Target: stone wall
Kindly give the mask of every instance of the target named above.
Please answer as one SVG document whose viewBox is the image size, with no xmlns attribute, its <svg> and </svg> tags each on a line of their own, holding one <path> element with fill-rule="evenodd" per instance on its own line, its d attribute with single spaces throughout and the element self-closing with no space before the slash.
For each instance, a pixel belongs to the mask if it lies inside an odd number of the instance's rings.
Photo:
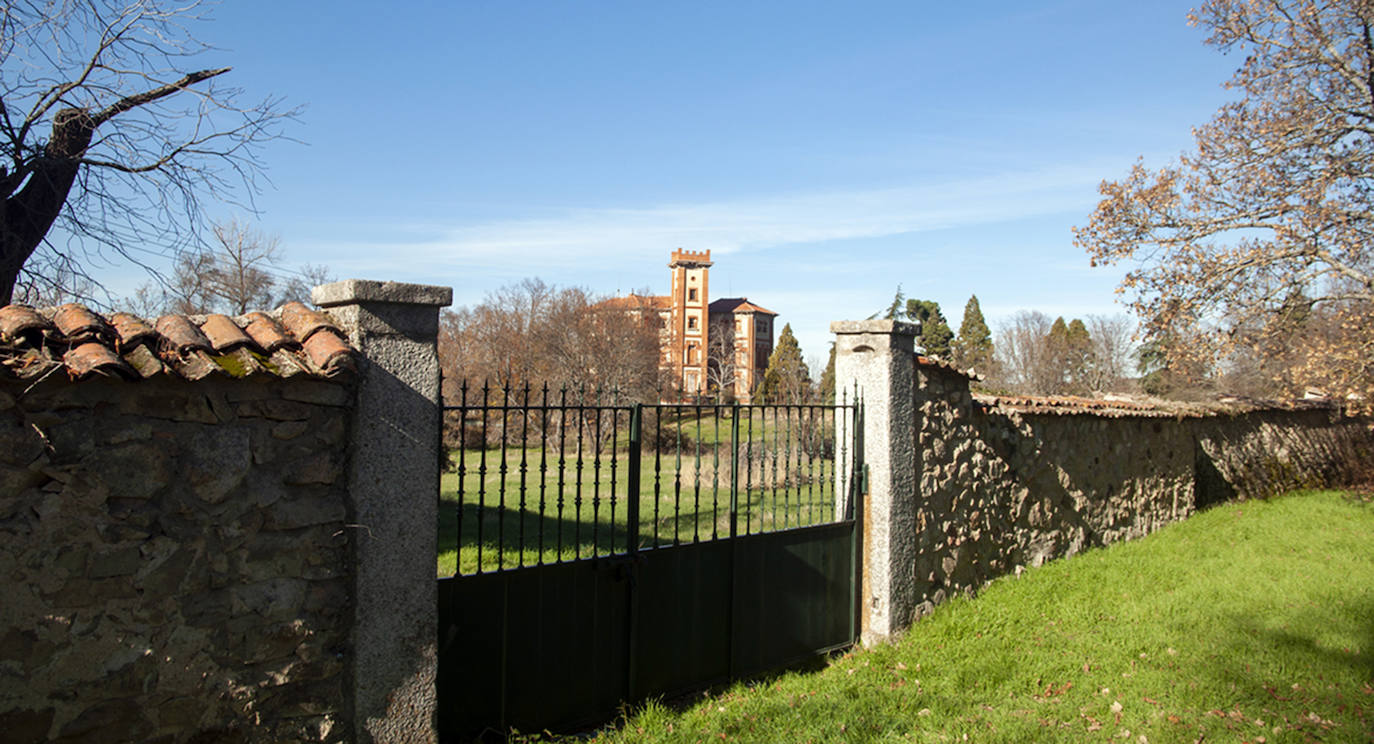
<svg viewBox="0 0 1374 744">
<path fill-rule="evenodd" d="M 0 609 L 0 729 L 6 742 L 339 741 L 347 719 L 350 569 L 345 460 L 352 389 L 338 382 L 317 379 L 88 381 L 73 383 L 56 374 L 31 389 L 16 381 L 0 385 L 0 569 L 7 588 Z"/>
<path fill-rule="evenodd" d="M 998 398 L 972 395 L 969 376 L 914 352 L 915 325 L 890 320 L 836 321 L 836 389 L 860 391 L 867 490 L 863 510 L 862 640 L 869 644 L 889 639 L 952 594 L 973 592 L 994 578 L 1092 547 L 1143 536 L 1204 506 L 1232 499 L 1265 497 L 1293 489 L 1374 481 L 1374 420 L 1343 418 L 1334 407 L 1322 403 L 1178 405 L 1066 398 Z M 848 493 L 843 474 L 837 474 L 837 493 Z M 845 442 L 851 433 L 842 429 L 836 434 Z"/>
<path fill-rule="evenodd" d="M 1333 409 L 1315 406 L 1294 410 L 1265 407 L 1162 410 L 1137 406 L 1125 411 L 1072 406 L 1004 404 L 970 395 L 968 377 L 937 364 L 917 364 L 914 394 L 917 412 L 917 446 L 921 453 L 915 572 L 916 615 L 927 612 L 954 592 L 971 592 L 993 578 L 1088 548 L 1145 535 L 1206 505 L 1229 499 L 1265 497 L 1294 488 L 1347 483 L 1361 479 L 1374 456 L 1374 435 L 1368 421 L 1341 417 Z"/>
</svg>

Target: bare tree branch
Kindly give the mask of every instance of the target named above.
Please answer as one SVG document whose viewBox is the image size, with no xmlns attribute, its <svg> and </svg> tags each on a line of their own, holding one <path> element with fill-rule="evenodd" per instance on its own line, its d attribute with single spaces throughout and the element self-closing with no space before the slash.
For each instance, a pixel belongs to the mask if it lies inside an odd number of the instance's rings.
<svg viewBox="0 0 1374 744">
<path fill-rule="evenodd" d="M 296 114 L 273 99 L 243 106 L 240 90 L 216 86 L 230 66 L 186 70 L 188 58 L 210 51 L 189 30 L 206 12 L 198 0 L 175 4 L 157 0 L 31 0 L 5 3 L 0 20 L 0 154 L 0 200 L 0 304 L 12 300 L 15 283 L 34 284 L 33 274 L 57 265 L 44 254 L 97 263 L 108 250 L 120 259 L 146 265 L 134 252 L 152 246 L 165 255 L 204 247 L 202 201 L 215 200 L 242 205 L 255 193 L 262 164 L 257 157 L 263 144 L 281 136 L 281 125 Z"/>
</svg>

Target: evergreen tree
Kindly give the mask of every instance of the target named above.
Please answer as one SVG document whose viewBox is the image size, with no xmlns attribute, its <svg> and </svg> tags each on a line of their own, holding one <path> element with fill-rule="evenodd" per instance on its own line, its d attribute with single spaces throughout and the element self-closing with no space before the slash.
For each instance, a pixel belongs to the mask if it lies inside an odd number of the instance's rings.
<svg viewBox="0 0 1374 744">
<path fill-rule="evenodd" d="M 1086 381 L 1092 354 L 1092 339 L 1082 319 L 1074 318 L 1067 327 L 1065 354 L 1066 373 L 1070 389 L 1075 392 L 1084 392 L 1087 387 Z"/>
<path fill-rule="evenodd" d="M 889 307 L 882 315 L 882 319 L 895 320 L 899 320 L 903 319 L 903 315 L 906 304 L 905 296 L 899 283 L 897 287 L 893 300 Z M 870 319 L 877 316 L 870 316 Z"/>
<path fill-rule="evenodd" d="M 952 355 L 957 365 L 965 369 L 971 368 L 981 372 L 991 371 L 993 356 L 993 346 L 992 335 L 983 315 L 977 298 L 974 294 L 966 304 L 958 336 L 952 346 Z"/>
<path fill-rule="evenodd" d="M 920 325 L 919 341 L 926 355 L 944 358 L 949 358 L 951 349 L 950 343 L 954 335 L 942 313 L 937 301 L 911 299 L 906 302 L 906 317 Z"/>
<path fill-rule="evenodd" d="M 811 385 L 809 372 L 798 343 L 790 328 L 790 324 L 786 324 L 781 332 L 778 341 L 769 358 L 767 369 L 758 391 L 758 396 L 762 402 L 776 404 L 793 404 L 805 402 L 810 399 Z"/>
<path fill-rule="evenodd" d="M 818 391 L 822 404 L 833 405 L 836 400 L 836 390 L 835 369 L 836 347 L 833 341 L 830 346 L 829 357 L 827 364 L 820 378 Z"/>
</svg>

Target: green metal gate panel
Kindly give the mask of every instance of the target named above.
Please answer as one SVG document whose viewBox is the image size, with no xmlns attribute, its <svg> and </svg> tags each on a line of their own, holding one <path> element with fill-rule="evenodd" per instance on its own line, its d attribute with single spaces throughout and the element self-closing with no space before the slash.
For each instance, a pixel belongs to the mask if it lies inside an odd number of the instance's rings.
<svg viewBox="0 0 1374 744">
<path fill-rule="evenodd" d="M 852 548 L 854 522 L 845 522 L 737 538 L 735 617 L 733 625 L 735 676 L 745 676 L 788 665 L 852 644 L 855 637 L 852 593 L 855 577 Z"/>
<path fill-rule="evenodd" d="M 850 645 L 856 637 L 860 489 L 854 487 L 862 459 L 859 441 L 817 445 L 829 410 L 831 431 L 839 431 L 837 416 L 848 416 L 848 432 L 857 432 L 858 406 L 655 406 L 655 450 L 640 457 L 641 417 L 647 406 L 558 406 L 529 404 L 529 390 L 522 405 L 503 393 L 501 406 L 462 407 L 460 421 L 477 420 L 486 449 L 456 471 L 476 483 L 474 503 L 458 498 L 458 533 L 472 544 L 471 574 L 439 579 L 439 728 L 446 739 L 499 738 L 507 731 L 568 730 L 612 718 L 624 703 L 686 692 L 793 664 Z M 715 438 L 707 458 L 700 443 L 664 455 L 662 429 L 665 415 L 692 415 L 700 433 L 708 420 Z M 527 433 L 533 424 L 543 449 L 557 436 L 558 454 L 532 453 Z M 617 432 L 628 432 L 628 451 L 620 450 Z M 566 559 L 563 544 L 569 538 L 577 546 Z M 576 457 L 566 469 L 564 463 L 574 441 Z M 520 439 L 508 444 L 507 432 L 519 430 Z M 499 450 L 488 436 L 499 431 Z M 834 493 L 843 482 L 849 493 Z"/>
<path fill-rule="evenodd" d="M 793 664 L 853 643 L 853 520 L 819 526 L 642 552 L 635 558 L 583 561 L 439 580 L 441 641 L 439 676 L 441 732 L 464 737 L 513 728 L 524 732 L 566 729 L 612 717 L 622 702 L 680 693 Z"/>
<path fill-rule="evenodd" d="M 549 727 L 572 726 L 595 719 L 629 697 L 627 685 L 628 579 L 617 571 L 590 561 L 551 565 L 461 578 L 440 579 L 440 650 L 437 686 L 440 697 L 440 731 L 471 737 L 486 729 L 536 731 Z"/>
</svg>

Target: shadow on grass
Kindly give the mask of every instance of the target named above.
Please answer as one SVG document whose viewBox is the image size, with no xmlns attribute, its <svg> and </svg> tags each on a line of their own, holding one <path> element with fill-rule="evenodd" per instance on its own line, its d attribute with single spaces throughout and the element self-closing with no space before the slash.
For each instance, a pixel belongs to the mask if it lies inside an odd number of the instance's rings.
<svg viewBox="0 0 1374 744">
<path fill-rule="evenodd" d="M 1374 589 L 1362 597 L 1325 598 L 1326 607 L 1307 611 L 1281 628 L 1267 627 L 1260 618 L 1247 615 L 1235 617 L 1230 641 L 1207 670 L 1235 690 L 1234 708 L 1250 720 L 1237 721 L 1228 709 L 1226 718 L 1219 718 L 1231 731 L 1257 733 L 1253 719 L 1262 718 L 1269 728 L 1277 726 L 1316 740 L 1374 741 Z M 1331 623 L 1331 605 L 1343 602 L 1338 623 Z M 1262 666 L 1250 663 L 1254 659 L 1267 657 L 1273 661 Z"/>
<path fill-rule="evenodd" d="M 498 565 L 508 568 L 584 558 L 628 552 L 630 537 L 626 504 L 617 500 L 613 514 L 609 501 L 582 503 L 580 516 L 574 505 L 568 505 L 560 517 L 555 507 L 552 513 L 544 513 L 517 506 L 482 506 L 444 501 L 440 503 L 438 542 L 440 553 L 457 550 L 459 565 L 465 574 L 477 570 L 477 556 L 480 552 L 482 570 L 492 570 Z M 708 541 L 729 536 L 729 517 L 726 505 L 679 506 L 675 509 L 662 507 L 657 514 L 641 503 L 638 534 L 639 548 Z"/>
</svg>

